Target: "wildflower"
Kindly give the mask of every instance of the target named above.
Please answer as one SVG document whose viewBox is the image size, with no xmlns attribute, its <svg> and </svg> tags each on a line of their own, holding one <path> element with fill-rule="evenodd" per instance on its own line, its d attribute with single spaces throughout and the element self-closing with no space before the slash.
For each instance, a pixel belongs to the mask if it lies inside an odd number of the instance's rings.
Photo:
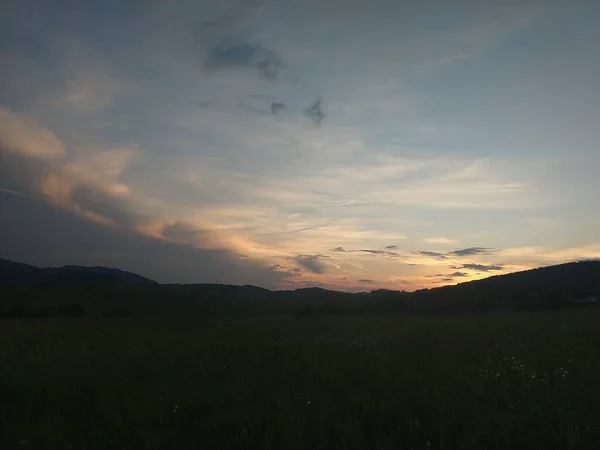
<svg viewBox="0 0 600 450">
<path fill-rule="evenodd" d="M 178 405 L 174 405 L 173 408 L 173 413 L 176 413 L 178 409 Z"/>
<path fill-rule="evenodd" d="M 307 401 L 307 405 L 310 405 L 312 403 L 309 399 L 309 401 Z"/>
</svg>

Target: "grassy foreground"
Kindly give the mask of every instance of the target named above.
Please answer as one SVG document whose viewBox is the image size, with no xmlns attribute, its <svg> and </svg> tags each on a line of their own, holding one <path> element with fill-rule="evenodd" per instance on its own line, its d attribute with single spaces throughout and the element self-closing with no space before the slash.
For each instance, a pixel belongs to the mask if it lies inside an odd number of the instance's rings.
<svg viewBox="0 0 600 450">
<path fill-rule="evenodd" d="M 290 318 L 209 322 L 200 321 L 92 320 L 0 321 L 0 449 L 489 449 L 600 449 L 600 313 L 580 311 L 567 313 L 446 318 L 400 317 L 344 317 L 307 320 Z"/>
</svg>

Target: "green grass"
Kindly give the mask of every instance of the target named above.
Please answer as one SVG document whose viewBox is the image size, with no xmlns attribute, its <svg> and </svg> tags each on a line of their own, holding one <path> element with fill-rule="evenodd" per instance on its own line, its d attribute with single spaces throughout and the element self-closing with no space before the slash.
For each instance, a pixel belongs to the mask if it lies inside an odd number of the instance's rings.
<svg viewBox="0 0 600 450">
<path fill-rule="evenodd" d="M 600 312 L 583 312 L 449 318 L 395 317 L 346 317 L 306 320 L 290 318 L 209 322 L 203 321 L 95 320 L 0 321 L 0 449 L 478 449 L 599 449 L 600 441 Z"/>
</svg>

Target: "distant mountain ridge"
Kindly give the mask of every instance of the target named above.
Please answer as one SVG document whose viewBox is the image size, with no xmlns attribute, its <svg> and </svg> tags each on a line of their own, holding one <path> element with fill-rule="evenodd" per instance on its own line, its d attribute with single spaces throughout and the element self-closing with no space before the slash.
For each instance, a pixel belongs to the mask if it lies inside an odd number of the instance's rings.
<svg viewBox="0 0 600 450">
<path fill-rule="evenodd" d="M 59 267 L 50 267 L 42 268 L 23 263 L 19 263 L 4 259 L 0 259 L 0 284 L 5 285 L 24 285 L 57 284 L 66 285 L 71 284 L 113 282 L 119 282 L 133 284 L 148 284 L 146 285 L 158 284 L 157 282 L 134 273 L 112 268 L 108 268 L 99 266 L 91 267 L 71 265 Z"/>
<path fill-rule="evenodd" d="M 0 259 L 0 317 L 44 317 L 65 314 L 100 316 L 174 316 L 205 317 L 226 316 L 253 317 L 296 314 L 305 317 L 333 314 L 386 314 L 390 313 L 413 314 L 454 314 L 478 312 L 565 309 L 600 305 L 600 260 L 568 263 L 486 278 L 455 285 L 409 292 L 378 289 L 361 293 L 350 293 L 317 288 L 303 288 L 274 291 L 250 285 L 242 286 L 204 283 L 194 284 L 162 284 L 133 273 L 111 268 L 101 267 L 66 266 L 57 268 L 42 268 Z"/>
</svg>

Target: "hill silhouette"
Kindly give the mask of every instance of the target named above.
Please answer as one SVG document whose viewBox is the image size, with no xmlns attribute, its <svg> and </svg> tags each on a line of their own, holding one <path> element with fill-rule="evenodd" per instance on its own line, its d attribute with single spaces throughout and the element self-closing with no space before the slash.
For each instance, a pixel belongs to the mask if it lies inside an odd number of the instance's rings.
<svg viewBox="0 0 600 450">
<path fill-rule="evenodd" d="M 419 290 L 404 296 L 401 302 L 395 295 L 388 295 L 375 306 L 375 310 L 390 312 L 406 310 L 441 312 L 469 312 L 515 310 L 538 310 L 580 306 L 600 303 L 600 260 L 590 260 L 549 266 L 503 275 L 497 275 L 482 279 L 439 288 Z"/>
<path fill-rule="evenodd" d="M 239 286 L 218 284 L 162 284 L 133 273 L 111 268 L 99 267 L 65 266 L 58 268 L 43 268 L 0 259 L 0 316 L 8 317 L 83 316 L 186 316 L 203 317 L 230 316 L 253 317 L 286 314 L 308 317 L 330 314 L 368 314 L 379 313 L 430 314 L 453 314 L 482 312 L 561 309 L 600 305 L 600 261 L 584 261 L 551 266 L 438 288 L 407 292 L 381 289 L 362 293 L 349 293 L 317 288 L 274 291 L 250 285 Z"/>
<path fill-rule="evenodd" d="M 99 267 L 88 267 L 71 265 L 55 268 L 51 267 L 41 268 L 26 264 L 3 259 L 0 259 L 0 284 L 5 285 L 71 285 L 91 283 L 119 283 L 117 282 L 136 284 L 157 284 L 157 282 L 141 276 L 137 274 L 113 268 Z"/>
</svg>

